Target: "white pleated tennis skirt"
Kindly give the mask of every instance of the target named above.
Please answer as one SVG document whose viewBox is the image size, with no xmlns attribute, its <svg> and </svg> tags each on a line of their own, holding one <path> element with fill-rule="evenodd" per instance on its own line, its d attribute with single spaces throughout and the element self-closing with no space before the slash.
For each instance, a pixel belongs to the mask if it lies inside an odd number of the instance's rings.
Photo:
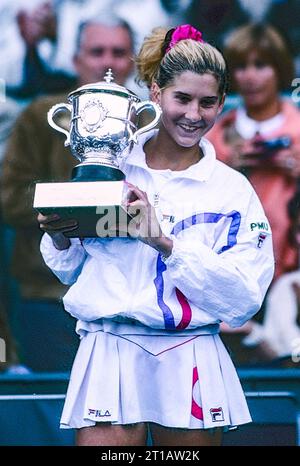
<svg viewBox="0 0 300 466">
<path fill-rule="evenodd" d="M 185 337 L 169 336 L 119 336 L 100 331 L 87 333 L 83 336 L 74 362 L 61 420 L 61 428 L 79 428 L 92 426 L 99 422 L 109 422 L 113 424 L 130 424 L 142 422 L 151 422 L 174 428 L 201 429 L 220 427 L 229 427 L 252 422 L 244 394 L 234 366 L 218 334 Z"/>
</svg>

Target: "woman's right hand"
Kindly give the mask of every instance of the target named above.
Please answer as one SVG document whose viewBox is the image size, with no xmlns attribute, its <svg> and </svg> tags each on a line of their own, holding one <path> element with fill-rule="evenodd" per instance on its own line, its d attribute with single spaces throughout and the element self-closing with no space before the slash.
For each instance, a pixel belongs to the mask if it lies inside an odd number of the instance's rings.
<svg viewBox="0 0 300 466">
<path fill-rule="evenodd" d="M 64 235 L 64 233 L 74 230 L 78 227 L 78 222 L 74 219 L 64 219 L 60 217 L 56 214 L 46 215 L 39 213 L 37 219 L 41 230 L 47 233 L 51 236 L 53 243 L 56 249 L 61 250 L 68 249 L 71 243 L 69 238 Z"/>
</svg>

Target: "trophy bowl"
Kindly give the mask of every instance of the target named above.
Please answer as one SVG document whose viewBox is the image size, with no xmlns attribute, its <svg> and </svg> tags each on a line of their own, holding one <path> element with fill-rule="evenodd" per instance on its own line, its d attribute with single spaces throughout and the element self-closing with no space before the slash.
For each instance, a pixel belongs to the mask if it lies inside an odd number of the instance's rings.
<svg viewBox="0 0 300 466">
<path fill-rule="evenodd" d="M 126 178 L 119 167 L 126 148 L 137 141 L 139 135 L 156 126 L 161 114 L 160 106 L 150 101 L 140 101 L 139 97 L 126 88 L 113 83 L 113 76 L 110 68 L 106 73 L 103 81 L 82 86 L 68 95 L 68 104 L 62 103 L 54 105 L 48 112 L 48 121 L 50 126 L 66 135 L 65 146 L 70 146 L 71 152 L 80 162 L 74 169 L 72 175 L 72 181 L 113 180 L 120 180 Z M 71 115 L 70 132 L 55 123 L 54 118 L 57 113 L 62 111 L 69 111 Z M 139 114 L 145 110 L 151 110 L 155 113 L 153 120 L 148 124 L 138 129 L 137 124 Z"/>
</svg>

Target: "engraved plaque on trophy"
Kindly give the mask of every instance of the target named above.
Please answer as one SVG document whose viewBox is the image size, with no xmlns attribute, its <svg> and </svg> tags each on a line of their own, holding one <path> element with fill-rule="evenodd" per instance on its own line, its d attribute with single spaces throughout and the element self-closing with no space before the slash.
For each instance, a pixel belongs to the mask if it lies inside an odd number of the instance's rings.
<svg viewBox="0 0 300 466">
<path fill-rule="evenodd" d="M 48 121 L 49 125 L 66 136 L 65 146 L 70 146 L 72 155 L 80 162 L 74 167 L 70 181 L 64 182 L 36 183 L 33 208 L 44 214 L 56 213 L 65 218 L 76 218 L 79 224 L 78 229 L 64 234 L 71 237 L 87 237 L 108 236 L 108 231 L 99 231 L 97 225 L 100 218 L 106 215 L 108 219 L 121 219 L 127 218 L 127 213 L 123 205 L 127 188 L 124 174 L 120 168 L 121 163 L 132 144 L 136 143 L 139 135 L 156 126 L 159 120 L 161 111 L 158 105 L 150 101 L 141 102 L 139 97 L 126 88 L 113 83 L 112 70 L 108 70 L 103 81 L 82 86 L 68 95 L 68 103 L 60 103 L 53 106 L 48 113 Z M 54 122 L 54 118 L 57 113 L 62 111 L 68 111 L 72 114 L 69 132 Z M 138 129 L 137 124 L 139 114 L 145 110 L 150 110 L 154 112 L 154 118 L 150 123 Z"/>
</svg>

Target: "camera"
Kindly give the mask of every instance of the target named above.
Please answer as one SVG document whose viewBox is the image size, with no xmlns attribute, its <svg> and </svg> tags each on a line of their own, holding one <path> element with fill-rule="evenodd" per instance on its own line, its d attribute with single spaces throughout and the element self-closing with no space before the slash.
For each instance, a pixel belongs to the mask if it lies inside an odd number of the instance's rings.
<svg viewBox="0 0 300 466">
<path fill-rule="evenodd" d="M 271 155 L 277 151 L 282 149 L 289 148 L 291 145 L 291 138 L 288 136 L 282 136 L 282 137 L 270 139 L 268 140 L 261 140 L 255 141 L 255 146 L 263 150 L 263 155 Z"/>
</svg>

